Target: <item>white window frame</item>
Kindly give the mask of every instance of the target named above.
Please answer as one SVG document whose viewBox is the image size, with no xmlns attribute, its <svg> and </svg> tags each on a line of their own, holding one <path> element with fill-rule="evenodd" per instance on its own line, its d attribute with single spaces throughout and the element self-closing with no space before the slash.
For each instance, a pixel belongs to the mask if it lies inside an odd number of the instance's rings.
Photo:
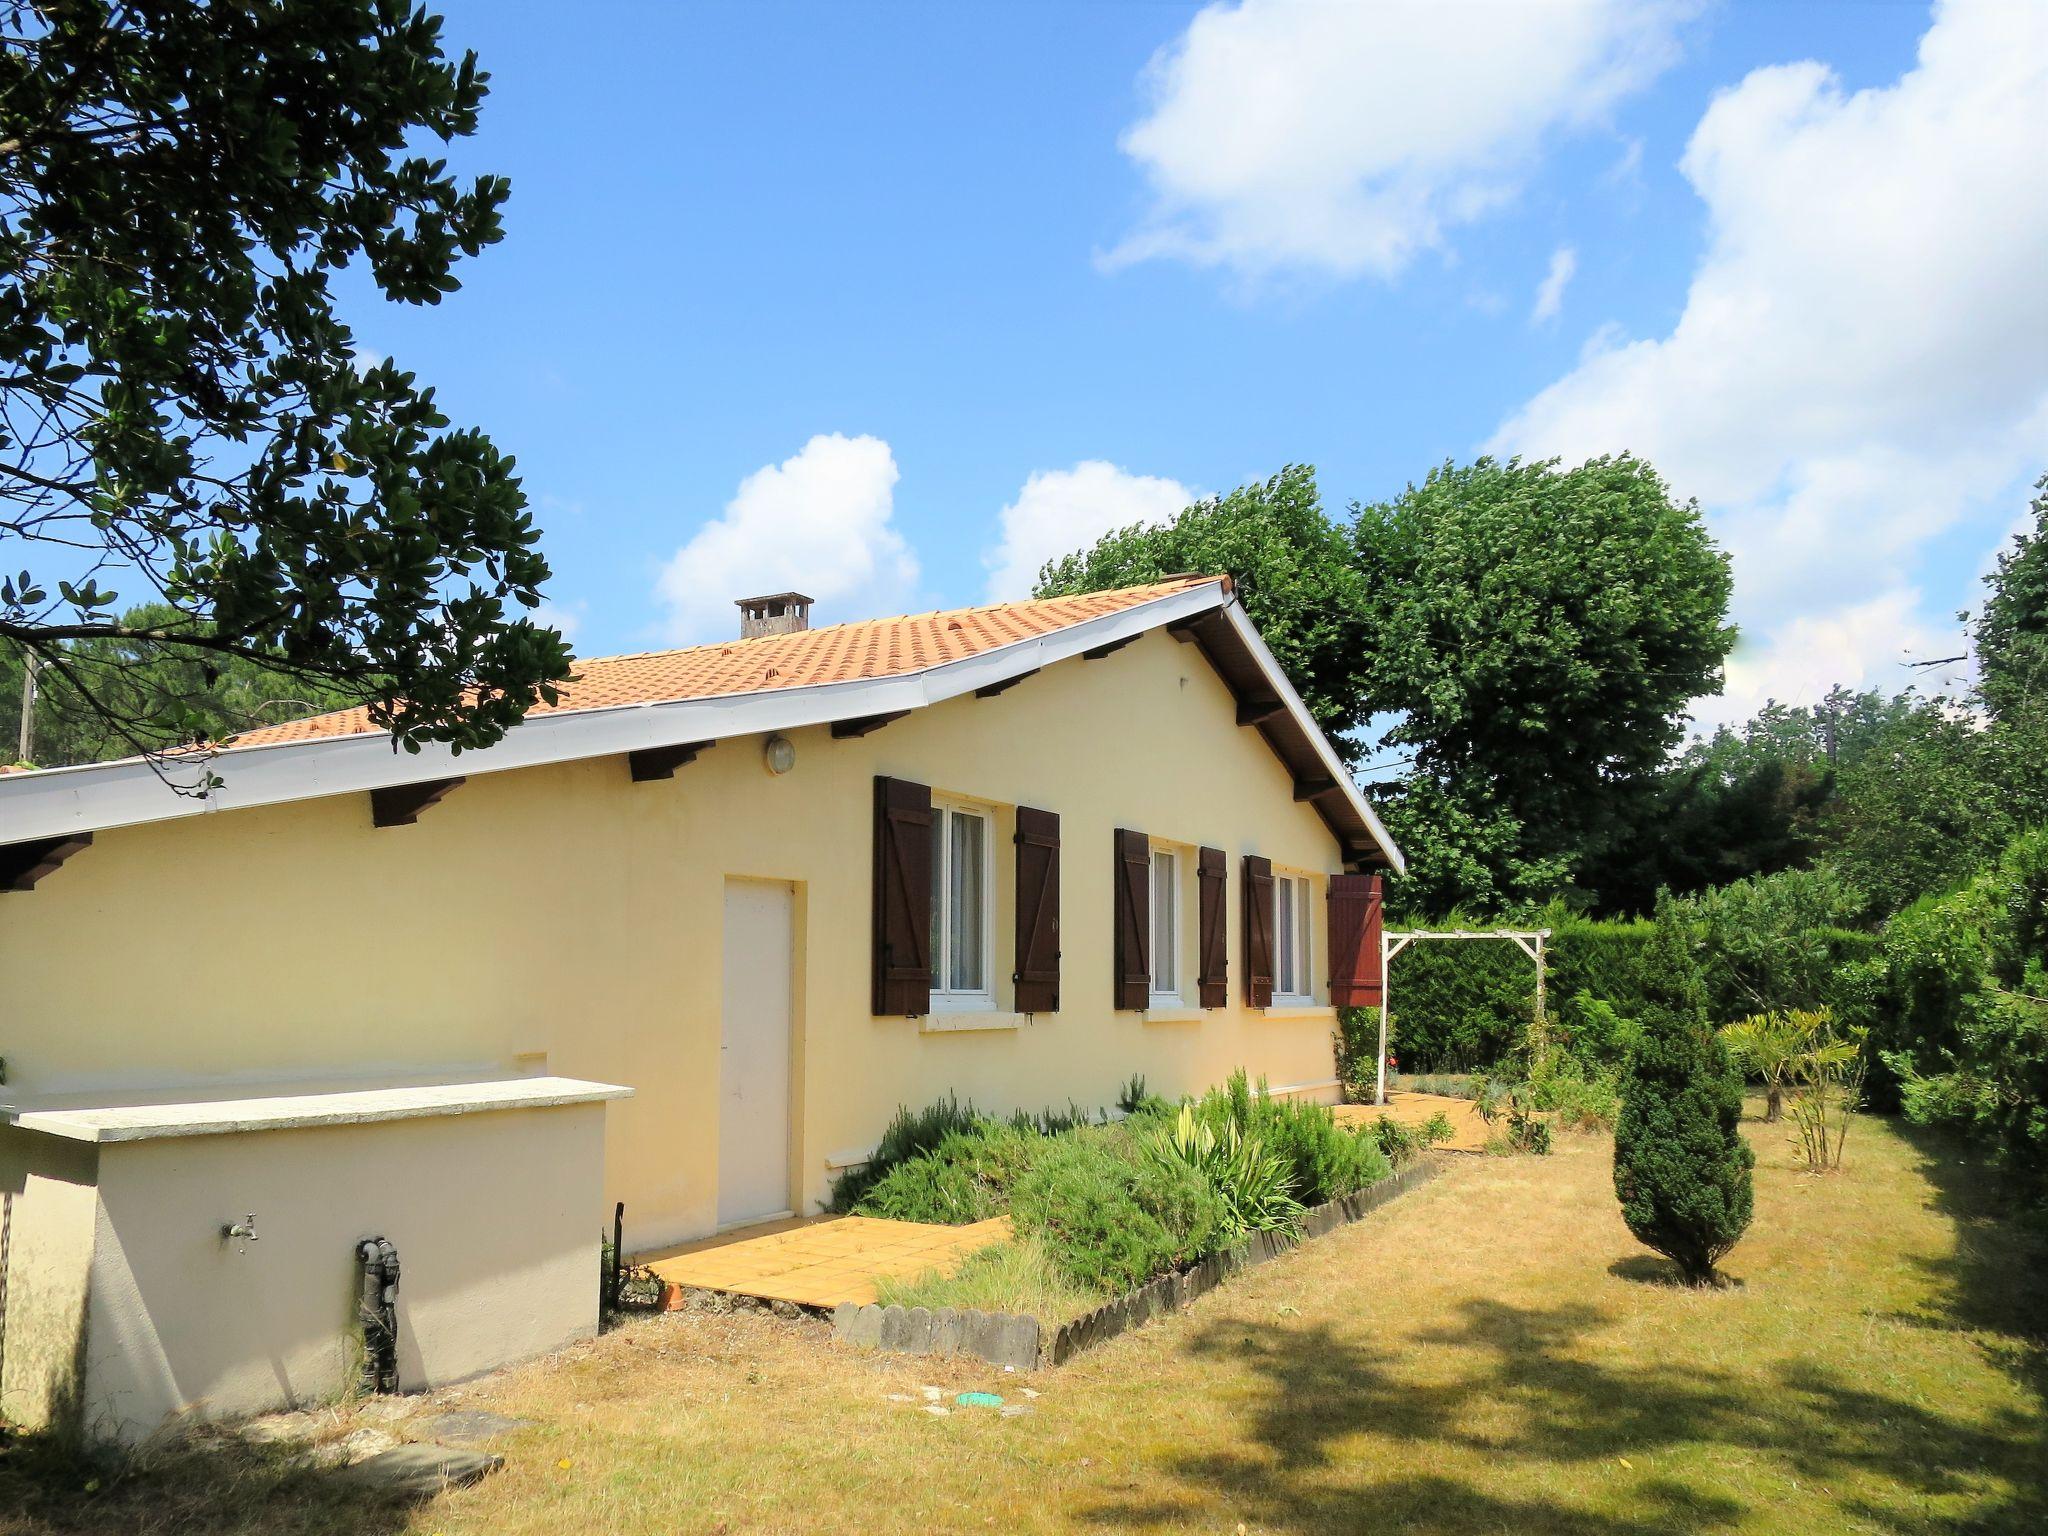
<svg viewBox="0 0 2048 1536">
<path fill-rule="evenodd" d="M 1275 870 L 1274 880 L 1273 915 L 1274 957 L 1274 1005 L 1301 1005 L 1314 1003 L 1314 901 L 1312 880 L 1307 875 Z M 1283 886 L 1289 889 L 1289 902 L 1295 919 L 1292 934 L 1284 929 L 1281 919 Z M 1295 967 L 1296 990 L 1289 990 L 1283 983 L 1290 959 Z"/>
<path fill-rule="evenodd" d="M 1153 842 L 1148 861 L 1148 919 L 1151 931 L 1148 937 L 1151 964 L 1148 982 L 1148 1006 L 1156 1008 L 1177 1008 L 1184 1004 L 1185 947 L 1182 941 L 1184 922 L 1183 904 L 1184 852 L 1178 845 Z M 1158 872 L 1161 859 L 1171 862 L 1171 875 L 1167 885 L 1172 907 L 1166 927 L 1172 946 L 1172 972 L 1167 990 L 1160 989 L 1160 976 L 1158 892 Z"/>
<path fill-rule="evenodd" d="M 995 813 L 993 807 L 965 799 L 934 796 L 932 876 L 938 919 L 930 938 L 935 979 L 929 995 L 932 1012 L 994 1011 L 996 1004 L 994 992 L 994 963 Z M 951 821 L 960 815 L 980 820 L 984 829 L 982 876 L 981 973 L 985 983 L 980 989 L 954 989 L 942 984 L 951 971 L 953 914 L 950 907 L 952 843 Z"/>
</svg>

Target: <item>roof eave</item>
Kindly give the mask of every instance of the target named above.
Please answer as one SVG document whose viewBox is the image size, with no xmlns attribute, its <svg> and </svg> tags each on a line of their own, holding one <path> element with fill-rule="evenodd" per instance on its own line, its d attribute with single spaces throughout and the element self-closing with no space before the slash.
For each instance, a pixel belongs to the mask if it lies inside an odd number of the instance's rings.
<svg viewBox="0 0 2048 1536">
<path fill-rule="evenodd" d="M 491 747 L 458 753 L 439 743 L 405 753 L 383 732 L 232 747 L 159 765 L 138 759 L 0 776 L 0 844 L 333 796 L 426 781 L 535 767 L 684 743 L 799 729 L 870 715 L 919 709 L 1224 605 L 1227 585 L 1220 580 L 1165 595 L 1051 632 L 908 674 L 709 697 L 530 715 Z M 209 771 L 224 781 L 212 790 L 200 790 Z"/>
</svg>

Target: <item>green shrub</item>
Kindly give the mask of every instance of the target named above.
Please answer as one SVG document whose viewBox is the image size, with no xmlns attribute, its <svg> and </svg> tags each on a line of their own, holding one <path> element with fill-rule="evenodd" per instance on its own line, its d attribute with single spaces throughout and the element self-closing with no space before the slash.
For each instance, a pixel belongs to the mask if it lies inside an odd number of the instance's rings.
<svg viewBox="0 0 2048 1536">
<path fill-rule="evenodd" d="M 1624 1015 L 1613 1001 L 1582 991 L 1570 995 L 1552 1023 L 1552 1035 L 1560 1046 L 1580 1062 L 1591 1067 L 1623 1068 L 1641 1035 L 1640 1027 L 1633 1018 Z"/>
<path fill-rule="evenodd" d="M 1312 1206 L 1358 1191 L 1392 1171 L 1374 1142 L 1338 1124 L 1328 1107 L 1270 1095 L 1262 1079 L 1255 1090 L 1241 1069 L 1195 1104 L 1196 1117 L 1219 1132 L 1231 1125 L 1244 1137 L 1258 1141 L 1286 1168 L 1288 1192 L 1302 1204 Z"/>
<path fill-rule="evenodd" d="M 1668 896 L 1660 897 L 1656 935 L 1646 960 L 1641 1037 L 1625 1083 L 1615 1135 L 1614 1182 L 1625 1221 L 1640 1241 L 1675 1261 L 1688 1281 L 1699 1284 L 1713 1279 L 1716 1264 L 1739 1239 L 1751 1220 L 1753 1153 L 1740 1134 L 1741 1080 L 1707 1021 L 1704 989 L 1686 925 Z"/>
<path fill-rule="evenodd" d="M 968 1167 L 937 1152 L 921 1154 L 895 1165 L 863 1194 L 856 1207 L 858 1214 L 896 1220 L 943 1224 L 963 1224 L 989 1219 L 1001 1210 L 985 1186 L 977 1181 Z"/>
<path fill-rule="evenodd" d="M 1361 1139 L 1368 1139 L 1390 1168 L 1397 1169 L 1405 1166 L 1424 1151 L 1430 1143 L 1425 1135 L 1425 1128 L 1411 1128 L 1383 1113 L 1361 1133 Z"/>
<path fill-rule="evenodd" d="M 1835 975 L 1847 962 L 1867 957 L 1877 946 L 1873 935 L 1852 931 L 1869 905 L 1867 895 L 1828 869 L 1792 869 L 1745 879 L 1683 899 L 1676 906 L 1697 937 L 1709 1017 L 1717 1026 L 1766 1011 L 1815 1010 L 1833 1005 Z"/>
<path fill-rule="evenodd" d="M 849 1169 L 834 1183 L 831 1210 L 842 1213 L 853 1210 L 870 1188 L 881 1181 L 895 1166 L 936 1148 L 950 1133 L 975 1130 L 987 1124 L 988 1118 L 950 1095 L 917 1112 L 900 1106 L 866 1165 Z"/>
<path fill-rule="evenodd" d="M 1421 1138 L 1425 1145 L 1433 1146 L 1437 1143 L 1450 1140 L 1455 1134 L 1455 1129 L 1447 1113 L 1439 1110 L 1424 1123 L 1420 1131 Z"/>
<path fill-rule="evenodd" d="M 1375 1008 L 1346 1008 L 1338 1010 L 1338 1029 L 1332 1034 L 1337 1074 L 1345 1100 L 1352 1102 L 1369 1102 L 1373 1097 L 1378 1079 L 1378 1046 L 1379 1010 Z"/>
<path fill-rule="evenodd" d="M 1620 1071 L 1615 1068 L 1589 1067 L 1576 1057 L 1560 1051 L 1550 1053 L 1533 1063 L 1528 1083 L 1529 1107 L 1553 1115 L 1557 1123 L 1565 1128 L 1592 1131 L 1612 1127 L 1620 1109 Z"/>
<path fill-rule="evenodd" d="M 1261 1230 L 1298 1234 L 1303 1206 L 1290 1192 L 1290 1167 L 1254 1136 L 1247 1136 L 1236 1123 L 1225 1122 L 1220 1128 L 1198 1117 L 1194 1104 L 1183 1105 L 1174 1124 L 1153 1133 L 1145 1143 L 1155 1157 L 1196 1173 L 1214 1194 L 1226 1213 L 1222 1238 L 1227 1245 Z"/>
<path fill-rule="evenodd" d="M 1193 1169 L 1141 1153 L 1127 1128 L 1081 1130 L 1049 1140 L 1012 1192 L 1011 1216 L 1020 1237 L 1040 1239 L 1059 1272 L 1069 1281 L 1102 1294 L 1117 1294 L 1172 1271 L 1218 1248 L 1229 1219 L 1213 1190 Z"/>
</svg>

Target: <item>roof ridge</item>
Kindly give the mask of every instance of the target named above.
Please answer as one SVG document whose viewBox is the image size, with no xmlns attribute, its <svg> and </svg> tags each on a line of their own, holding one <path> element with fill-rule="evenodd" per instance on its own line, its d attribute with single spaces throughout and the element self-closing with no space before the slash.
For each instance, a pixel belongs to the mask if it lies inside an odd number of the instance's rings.
<svg viewBox="0 0 2048 1536">
<path fill-rule="evenodd" d="M 785 641 L 807 635 L 816 635 L 868 625 L 887 624 L 956 615 L 985 613 L 1057 602 L 1110 597 L 1161 588 L 1188 588 L 1225 577 L 1195 573 L 1175 573 L 1151 582 L 1134 583 L 1127 586 L 1061 594 L 1043 598 L 1029 598 L 888 615 L 874 615 L 783 633 L 703 641 L 688 645 L 572 658 L 578 665 L 688 654 L 694 651 L 728 651 L 733 648 Z"/>
</svg>

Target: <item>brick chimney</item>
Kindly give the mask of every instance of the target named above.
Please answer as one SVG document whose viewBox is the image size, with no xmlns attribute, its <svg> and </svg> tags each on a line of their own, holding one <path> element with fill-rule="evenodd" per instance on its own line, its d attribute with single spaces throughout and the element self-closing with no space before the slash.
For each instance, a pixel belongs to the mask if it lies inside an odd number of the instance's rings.
<svg viewBox="0 0 2048 1536">
<path fill-rule="evenodd" d="M 736 604 L 742 611 L 741 638 L 746 639 L 806 631 L 809 627 L 809 614 L 813 598 L 801 593 L 791 591 L 739 599 Z"/>
</svg>

